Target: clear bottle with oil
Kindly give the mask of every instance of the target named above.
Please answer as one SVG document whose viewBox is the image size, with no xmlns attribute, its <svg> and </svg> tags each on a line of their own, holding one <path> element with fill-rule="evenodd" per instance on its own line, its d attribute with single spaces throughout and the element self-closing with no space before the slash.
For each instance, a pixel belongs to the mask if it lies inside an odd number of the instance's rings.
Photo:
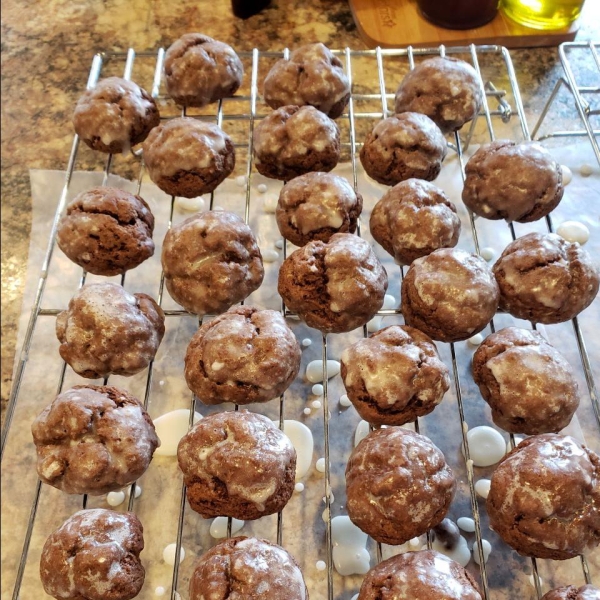
<svg viewBox="0 0 600 600">
<path fill-rule="evenodd" d="M 508 17 L 521 24 L 532 28 L 546 30 L 558 30 L 567 27 L 579 17 L 585 0 L 501 0 L 501 8 Z"/>
</svg>

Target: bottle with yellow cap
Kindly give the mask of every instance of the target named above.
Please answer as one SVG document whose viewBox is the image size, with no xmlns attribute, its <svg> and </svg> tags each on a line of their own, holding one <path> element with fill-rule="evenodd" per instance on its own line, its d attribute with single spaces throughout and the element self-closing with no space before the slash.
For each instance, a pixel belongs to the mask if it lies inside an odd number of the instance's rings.
<svg viewBox="0 0 600 600">
<path fill-rule="evenodd" d="M 521 24 L 532 28 L 546 30 L 556 30 L 565 28 L 575 21 L 580 15 L 585 0 L 501 0 L 501 8 L 508 17 Z"/>
</svg>

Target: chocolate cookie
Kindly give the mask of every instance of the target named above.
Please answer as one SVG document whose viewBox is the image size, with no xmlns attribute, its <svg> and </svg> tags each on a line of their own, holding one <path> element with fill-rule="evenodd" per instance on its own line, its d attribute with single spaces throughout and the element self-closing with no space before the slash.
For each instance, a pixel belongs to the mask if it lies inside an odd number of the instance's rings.
<svg viewBox="0 0 600 600">
<path fill-rule="evenodd" d="M 209 211 L 194 215 L 168 231 L 163 243 L 162 263 L 167 289 L 174 300 L 188 311 L 199 315 L 220 313 L 244 299 L 262 284 L 264 273 L 262 258 L 255 236 L 249 226 L 236 214 L 223 211 Z"/>
<path fill-rule="evenodd" d="M 541 600 L 600 600 L 600 589 L 591 585 L 586 585 L 578 588 L 575 586 L 570 585 L 565 587 L 557 588 L 546 593 Z"/>
<path fill-rule="evenodd" d="M 143 89 L 133 82 L 117 77 L 110 77 L 99 81 L 94 88 L 85 91 L 77 102 L 73 117 L 73 125 L 78 136 L 92 149 L 112 154 L 129 151 L 131 147 L 145 140 L 151 130 L 160 123 L 160 115 L 154 99 Z"/>
<path fill-rule="evenodd" d="M 151 179 L 161 190 L 170 195 L 191 198 L 214 191 L 223 180 L 231 174 L 235 166 L 235 151 L 233 143 L 227 134 L 216 125 L 191 118 L 182 117 L 169 120 L 154 129 L 148 137 L 143 147 L 145 164 Z"/>
<path fill-rule="evenodd" d="M 404 112 L 404 113 L 389 117 L 377 123 L 366 139 L 360 151 L 360 160 L 367 174 L 378 182 L 387 185 L 393 185 L 411 178 L 423 179 L 431 182 L 439 175 L 442 162 L 447 152 L 446 140 L 437 125 L 427 116 L 414 112 Z"/>
<path fill-rule="evenodd" d="M 392 255 L 397 263 L 409 265 L 416 259 L 425 256 L 438 249 L 455 247 L 459 239 L 461 224 L 454 205 L 442 190 L 427 182 L 416 179 L 409 179 L 394 186 L 379 200 L 373 209 L 370 219 L 370 230 L 373 237 L 388 253 Z"/>
<path fill-rule="evenodd" d="M 271 310 L 261 310 L 248 306 L 234 307 L 209 322 L 203 324 L 190 341 L 185 357 L 185 376 L 189 389 L 205 404 L 220 404 L 224 402 L 232 402 L 241 405 L 257 402 L 265 402 L 282 395 L 295 378 L 300 367 L 301 351 L 299 343 L 279 312 Z"/>
<path fill-rule="evenodd" d="M 90 509 L 77 512 L 48 537 L 42 550 L 40 565 L 40 576 L 45 592 L 58 600 L 130 600 L 138 595 L 144 583 L 145 571 L 139 556 L 144 547 L 143 527 L 135 514 L 102 509 Z"/>
<path fill-rule="evenodd" d="M 346 486 L 348 515 L 354 524 L 378 542 L 395 545 L 403 544 L 413 537 L 419 536 L 442 521 L 447 513 L 455 491 L 455 481 L 454 476 L 442 453 L 427 437 L 400 427 L 390 427 L 371 431 L 352 451 L 346 467 Z"/>
<path fill-rule="evenodd" d="M 474 354 L 472 363 L 473 377 L 486 401 L 491 406 L 494 423 L 506 431 L 531 435 L 542 433 L 558 432 L 569 424 L 579 404 L 578 386 L 570 366 L 560 353 L 537 332 L 513 327 L 508 327 L 488 336 Z"/>
<path fill-rule="evenodd" d="M 57 232 L 57 244 L 67 257 L 87 271 L 96 275 L 113 276 L 134 268 L 153 255 L 155 246 L 152 237 L 154 226 L 154 218 L 147 203 L 140 197 L 120 189 L 107 187 L 98 187 L 79 194 L 67 205 L 66 212 L 59 224 Z"/>
<path fill-rule="evenodd" d="M 421 330 L 435 340 L 446 342 L 454 342 L 466 339 L 483 330 L 493 317 L 497 309 L 499 300 L 499 290 L 490 268 L 482 258 L 459 249 L 440 249 L 413 262 L 402 282 L 401 295 L 401 308 L 406 324 Z"/>
<path fill-rule="evenodd" d="M 480 79 L 474 68 L 465 61 L 449 57 L 435 57 L 424 60 L 405 76 L 397 90 L 395 98 L 395 113 L 410 111 L 425 114 L 437 124 L 444 134 L 451 133 L 459 129 L 467 122 L 472 120 L 478 113 L 483 103 Z"/>
<path fill-rule="evenodd" d="M 113 386 L 76 386 L 62 393 L 36 417 L 32 425 L 32 433 L 37 452 L 37 471 L 41 481 L 70 494 L 100 495 L 117 490 L 134 482 L 145 472 L 160 441 L 156 435 L 153 423 L 143 406 L 135 397 L 123 390 Z"/>
<path fill-rule="evenodd" d="M 339 233 L 333 235 L 328 242 L 314 241 L 295 251 L 284 261 L 279 271 L 278 290 L 289 310 L 298 314 L 308 325 L 326 333 L 348 332 L 367 323 L 382 306 L 388 283 L 386 271 L 366 241 L 352 234 Z"/>
<path fill-rule="evenodd" d="M 243 66 L 238 56 L 230 46 L 200 33 L 187 33 L 174 42 L 165 53 L 164 69 L 167 92 L 178 105 L 189 107 L 201 107 L 232 95 L 239 89 L 243 76 Z"/>
<path fill-rule="evenodd" d="M 221 542 L 202 555 L 196 564 L 190 583 L 190 600 L 238 598 L 245 600 L 263 600 L 268 590 L 268 600 L 308 600 L 308 594 L 301 570 L 292 556 L 282 547 L 263 539 L 240 537 L 234 537 Z"/>
<path fill-rule="evenodd" d="M 256 170 L 267 177 L 287 181 L 303 174 L 314 171 L 330 171 L 338 164 L 340 153 L 340 136 L 338 127 L 330 118 L 312 106 L 294 106 L 278 108 L 256 125 L 253 135 L 253 145 Z"/>
<path fill-rule="evenodd" d="M 411 327 L 394 325 L 383 329 L 347 348 L 341 356 L 341 374 L 347 394 L 360 416 L 373 425 L 401 425 L 433 411 L 449 388 L 449 371 L 440 359 L 433 341 L 422 332 Z"/>
<path fill-rule="evenodd" d="M 343 70 L 341 61 L 322 43 L 302 45 L 291 53 L 288 60 L 282 59 L 276 62 L 267 75 L 264 81 L 264 100 L 271 108 L 276 109 L 286 105 L 313 106 L 333 119 L 338 118 L 343 112 L 350 97 L 350 87 L 348 79 Z"/>
<path fill-rule="evenodd" d="M 285 184 L 281 190 L 276 211 L 277 226 L 283 237 L 296 245 L 301 246 L 313 240 L 328 241 L 334 233 L 354 233 L 363 205 L 362 196 L 354 190 L 347 180 L 342 177 L 328 173 L 312 172 L 295 178 Z"/>
<path fill-rule="evenodd" d="M 155 355 L 165 332 L 163 311 L 151 297 L 143 293 L 131 294 L 119 285 L 107 282 L 87 284 L 73 296 L 69 303 L 68 309 L 58 314 L 56 322 L 56 334 L 61 344 L 59 348 L 60 355 L 80 376 L 92 379 L 104 377 L 114 374 L 131 376 L 146 368 Z"/>
<path fill-rule="evenodd" d="M 523 556 L 561 560 L 572 558 L 588 549 L 596 548 L 600 542 L 600 457 L 571 437 L 552 434 L 544 434 L 527 438 L 501 460 L 491 478 L 491 486 L 487 501 L 487 508 L 491 527 L 509 545 Z"/>
<path fill-rule="evenodd" d="M 549 214 L 559 203 L 563 196 L 562 173 L 561 167 L 543 147 L 535 143 L 524 143 L 520 144 L 507 140 L 499 140 L 481 146 L 469 160 L 465 168 L 466 177 L 462 194 L 463 203 L 474 213 L 482 217 L 492 220 L 504 219 L 509 222 L 515 221 L 523 223 L 535 221 Z"/>
<path fill-rule="evenodd" d="M 594 265 L 590 256 L 578 243 L 571 243 L 556 234 L 529 233 L 510 243 L 492 268 L 500 289 L 500 308 L 519 318 L 539 323 L 549 324 L 562 322 L 572 319 L 591 304 L 598 292 L 600 281 L 600 274 Z"/>
<path fill-rule="evenodd" d="M 394 556 L 380 563 L 368 572 L 361 586 L 358 600 L 382 600 L 382 589 L 390 599 L 410 598 L 410 600 L 483 600 L 478 585 L 470 573 L 457 563 L 444 555 L 432 550 L 425 550 L 416 552 L 408 552 Z"/>
<path fill-rule="evenodd" d="M 210 415 L 199 421 L 180 441 L 177 452 L 179 465 L 183 473 L 189 505 L 204 518 L 226 516 L 244 520 L 252 520 L 278 512 L 286 505 L 294 490 L 296 465 L 296 452 L 289 438 L 264 416 L 245 411 L 230 411 Z"/>
</svg>

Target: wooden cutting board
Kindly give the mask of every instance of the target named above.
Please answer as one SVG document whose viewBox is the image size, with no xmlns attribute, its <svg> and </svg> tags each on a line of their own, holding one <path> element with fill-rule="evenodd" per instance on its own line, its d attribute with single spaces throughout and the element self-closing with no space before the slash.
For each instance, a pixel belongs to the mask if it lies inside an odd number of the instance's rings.
<svg viewBox="0 0 600 600">
<path fill-rule="evenodd" d="M 348 0 L 358 30 L 364 41 L 371 47 L 404 47 L 410 45 L 417 47 L 436 46 L 440 44 L 462 45 L 471 44 L 497 44 L 512 48 L 525 47 L 556 46 L 560 43 L 574 39 L 578 29 L 578 22 L 563 30 L 550 32 L 533 29 L 517 24 L 499 12 L 493 21 L 479 28 L 468 30 L 451 30 L 438 27 L 425 20 L 419 13 L 415 0 Z"/>
</svg>

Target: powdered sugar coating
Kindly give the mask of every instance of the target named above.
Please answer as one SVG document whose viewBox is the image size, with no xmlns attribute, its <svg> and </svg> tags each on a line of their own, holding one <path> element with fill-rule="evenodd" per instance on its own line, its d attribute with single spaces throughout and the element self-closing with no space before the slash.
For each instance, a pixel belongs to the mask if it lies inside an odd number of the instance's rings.
<svg viewBox="0 0 600 600">
<path fill-rule="evenodd" d="M 264 79 L 264 95 L 266 103 L 272 108 L 276 109 L 287 105 L 311 105 L 334 119 L 340 116 L 347 104 L 350 94 L 350 84 L 343 70 L 341 61 L 322 43 L 302 45 L 290 54 L 289 60 L 282 59 L 276 62 Z"/>
<path fill-rule="evenodd" d="M 424 533 L 442 521 L 448 510 L 454 494 L 455 484 L 453 473 L 445 461 L 443 454 L 427 437 L 399 427 L 390 427 L 371 431 L 356 447 L 349 458 L 346 471 L 347 511 L 352 522 L 377 541 L 388 544 L 401 544 Z"/>
<path fill-rule="evenodd" d="M 374 238 L 400 264 L 410 264 L 414 260 L 441 248 L 455 247 L 458 242 L 461 226 L 455 206 L 441 189 L 425 181 L 414 179 L 409 179 L 394 186 L 379 200 L 373 209 L 370 219 L 370 230 Z"/>
<path fill-rule="evenodd" d="M 237 598 L 245 600 L 261 600 L 267 597 L 271 600 L 308 600 L 308 592 L 300 568 L 292 556 L 281 547 L 268 541 L 255 538 L 235 537 L 220 543 L 200 557 L 190 581 L 190 600 L 224 600 Z"/>
<path fill-rule="evenodd" d="M 600 600 L 600 589 L 592 585 L 587 585 L 579 587 L 571 585 L 569 586 L 553 589 L 543 596 L 541 600 Z"/>
<path fill-rule="evenodd" d="M 236 214 L 224 211 L 210 211 L 194 215 L 168 231 L 163 244 L 162 262 L 167 288 L 173 299 L 189 311 L 196 314 L 220 313 L 244 299 L 261 285 L 264 274 L 261 254 L 255 237 L 249 226 Z"/>
<path fill-rule="evenodd" d="M 522 555 L 563 560 L 598 546 L 600 542 L 600 457 L 571 437 L 552 434 L 544 434 L 527 438 L 503 459 L 492 475 L 490 492 L 486 503 L 491 526 L 505 541 Z"/>
<path fill-rule="evenodd" d="M 229 516 L 244 520 L 250 520 L 279 511 L 287 502 L 293 491 L 296 466 L 296 452 L 289 438 L 264 416 L 244 411 L 236 412 L 229 411 L 208 416 L 198 422 L 180 442 L 178 449 L 178 459 L 187 487 L 187 496 L 192 508 L 204 517 Z"/>
<path fill-rule="evenodd" d="M 89 284 L 80 289 L 70 301 L 68 309 L 59 314 L 56 321 L 56 333 L 61 344 L 59 349 L 61 356 L 79 375 L 89 378 L 97 378 L 115 374 L 130 376 L 144 369 L 154 357 L 164 334 L 164 313 L 154 300 L 146 294 L 131 294 L 119 285 L 106 282 Z"/>
<path fill-rule="evenodd" d="M 113 600 L 129 600 L 137 596 L 143 584 L 145 572 L 138 556 L 144 547 L 142 524 L 133 513 L 123 513 L 102 509 L 88 509 L 75 513 L 58 529 L 49 536 L 42 551 L 40 566 L 40 575 L 45 591 L 53 597 L 68 600 L 97 600 L 104 597 Z"/>
<path fill-rule="evenodd" d="M 67 493 L 101 495 L 121 488 L 132 483 L 144 473 L 150 462 L 154 451 L 160 443 L 151 420 L 140 402 L 127 392 L 108 386 L 77 386 L 62 393 L 38 415 L 32 425 L 32 432 L 38 456 L 37 467 L 38 474 L 43 481 Z"/>
</svg>

